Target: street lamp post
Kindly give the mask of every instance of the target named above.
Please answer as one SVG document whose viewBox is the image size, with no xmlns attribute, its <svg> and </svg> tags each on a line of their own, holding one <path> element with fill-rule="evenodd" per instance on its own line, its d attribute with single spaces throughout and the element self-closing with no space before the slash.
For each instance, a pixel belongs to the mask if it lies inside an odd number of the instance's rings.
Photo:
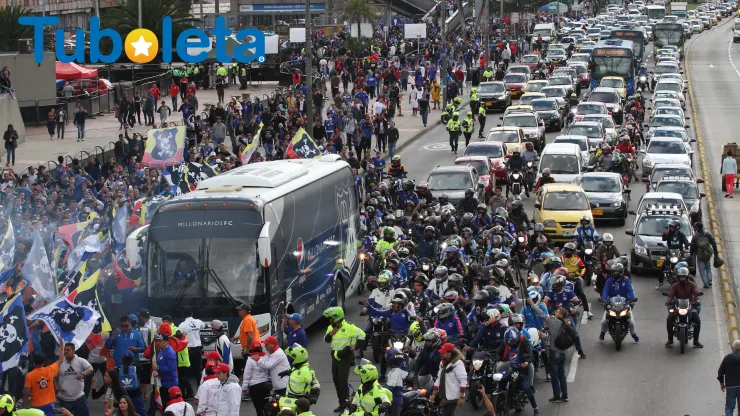
<svg viewBox="0 0 740 416">
<path fill-rule="evenodd" d="M 306 63 L 305 67 L 306 71 L 305 78 L 307 95 L 305 104 L 307 117 L 306 131 L 309 135 L 313 134 L 313 90 L 312 85 L 313 81 L 312 66 L 312 20 L 310 6 L 310 0 L 306 0 L 306 14 L 305 19 L 306 23 L 305 36 L 305 55 Z M 359 24 L 358 26 L 358 33 L 359 31 Z"/>
<path fill-rule="evenodd" d="M 441 30 L 441 36 L 442 38 L 440 48 L 440 53 L 442 57 L 440 76 L 440 81 L 442 93 L 442 109 L 446 108 L 447 100 L 447 62 L 446 39 L 446 12 L 447 4 L 444 0 L 440 2 Z"/>
<path fill-rule="evenodd" d="M 142 23 L 142 0 L 138 0 L 138 27 L 141 28 L 142 28 L 143 24 Z"/>
</svg>

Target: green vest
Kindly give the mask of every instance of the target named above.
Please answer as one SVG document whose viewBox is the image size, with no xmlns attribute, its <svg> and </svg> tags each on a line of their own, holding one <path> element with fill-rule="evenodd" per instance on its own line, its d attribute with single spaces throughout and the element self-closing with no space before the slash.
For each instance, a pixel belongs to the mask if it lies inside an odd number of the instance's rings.
<svg viewBox="0 0 740 416">
<path fill-rule="evenodd" d="M 470 100 L 473 101 L 478 101 L 478 97 L 477 93 L 471 93 L 471 97 Z"/>
<path fill-rule="evenodd" d="M 380 386 L 380 384 L 376 381 L 373 387 L 370 391 L 363 394 L 359 389 L 354 398 L 353 402 L 359 410 L 370 413 L 375 416 L 379 414 L 379 409 L 376 403 L 376 399 L 380 399 L 381 402 L 391 403 L 392 399 L 392 393 L 388 390 Z"/>
<path fill-rule="evenodd" d="M 471 116 L 471 118 L 466 118 L 463 120 L 464 132 L 466 133 L 470 133 L 474 132 L 474 120 Z"/>
<path fill-rule="evenodd" d="M 181 351 L 177 353 L 178 363 L 178 367 L 190 367 L 191 363 L 190 364 L 189 353 L 188 348 L 186 348 Z"/>
<path fill-rule="evenodd" d="M 493 72 L 490 70 L 486 70 L 483 74 L 484 77 L 489 79 L 493 77 Z"/>
<path fill-rule="evenodd" d="M 290 374 L 288 384 L 286 391 L 287 395 L 306 395 L 310 393 L 313 379 L 313 372 L 308 365 L 304 365 L 297 369 L 293 369 Z"/>
<path fill-rule="evenodd" d="M 227 71 L 225 67 L 219 67 L 216 72 L 217 75 L 220 76 L 227 76 Z"/>
<path fill-rule="evenodd" d="M 343 321 L 339 329 L 332 338 L 330 346 L 333 352 L 332 355 L 336 360 L 341 360 L 336 353 L 350 346 L 356 345 L 357 341 L 365 339 L 365 333 L 353 324 Z M 329 334 L 334 328 L 330 325 L 327 329 L 326 334 Z"/>
<path fill-rule="evenodd" d="M 240 76 L 246 76 L 246 68 L 244 67 L 243 66 L 240 70 Z"/>
<path fill-rule="evenodd" d="M 450 132 L 460 132 L 460 126 L 461 126 L 459 121 L 451 120 L 449 120 L 447 124 L 447 127 Z"/>
<path fill-rule="evenodd" d="M 484 106 L 481 106 L 478 111 L 479 115 L 479 116 L 486 117 L 486 110 Z"/>
<path fill-rule="evenodd" d="M 198 75 L 200 71 L 199 68 L 200 67 L 196 67 L 193 69 L 193 73 L 197 75 Z"/>
</svg>

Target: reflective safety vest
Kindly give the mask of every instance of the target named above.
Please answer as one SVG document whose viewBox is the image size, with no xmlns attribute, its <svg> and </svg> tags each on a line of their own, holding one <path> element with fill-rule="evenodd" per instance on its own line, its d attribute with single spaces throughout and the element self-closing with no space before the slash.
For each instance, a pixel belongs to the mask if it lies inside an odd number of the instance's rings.
<svg viewBox="0 0 740 416">
<path fill-rule="evenodd" d="M 289 395 L 306 395 L 310 393 L 312 387 L 312 383 L 314 379 L 314 374 L 308 365 L 304 365 L 299 368 L 295 368 L 291 371 L 286 392 Z"/>
<path fill-rule="evenodd" d="M 449 120 L 447 124 L 447 128 L 449 132 L 460 132 L 461 128 L 461 125 L 459 121 L 451 120 Z"/>
<path fill-rule="evenodd" d="M 240 70 L 240 75 L 242 76 L 246 76 L 246 68 L 244 67 L 243 66 Z"/>
<path fill-rule="evenodd" d="M 198 75 L 200 71 L 199 67 L 195 67 L 193 70 L 193 73 L 197 75 Z"/>
<path fill-rule="evenodd" d="M 219 67 L 216 72 L 217 75 L 220 76 L 226 76 L 228 75 L 227 71 L 225 67 Z"/>
<path fill-rule="evenodd" d="M 472 133 L 474 130 L 474 120 L 471 115 L 471 117 L 469 118 L 465 118 L 463 121 L 464 132 L 467 133 Z"/>
<path fill-rule="evenodd" d="M 477 93 L 471 93 L 471 97 L 470 100 L 473 101 L 477 101 L 479 100 L 478 97 Z"/>
<path fill-rule="evenodd" d="M 365 333 L 359 328 L 345 320 L 342 323 L 339 329 L 331 339 L 331 347 L 333 359 L 340 360 L 338 352 L 350 346 L 356 345 L 357 341 L 365 339 Z M 330 325 L 327 329 L 326 334 L 329 334 L 334 328 Z"/>
<path fill-rule="evenodd" d="M 490 70 L 486 70 L 483 74 L 484 78 L 491 79 L 493 76 L 493 72 Z"/>
<path fill-rule="evenodd" d="M 486 110 L 484 106 L 481 106 L 478 111 L 480 117 L 486 117 Z"/>
<path fill-rule="evenodd" d="M 356 405 L 359 410 L 369 413 L 375 416 L 379 414 L 380 409 L 378 403 L 376 403 L 376 399 L 380 399 L 380 403 L 391 403 L 393 397 L 390 391 L 380 386 L 380 384 L 376 381 L 373 387 L 369 392 L 362 393 L 359 389 L 353 399 L 353 404 Z"/>
</svg>

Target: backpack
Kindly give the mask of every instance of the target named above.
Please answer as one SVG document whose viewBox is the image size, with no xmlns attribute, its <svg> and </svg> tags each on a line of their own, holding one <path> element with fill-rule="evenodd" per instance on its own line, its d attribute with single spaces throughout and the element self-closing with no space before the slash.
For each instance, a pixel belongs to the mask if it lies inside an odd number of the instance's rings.
<svg viewBox="0 0 740 416">
<path fill-rule="evenodd" d="M 139 389 L 139 381 L 136 373 L 136 369 L 133 365 L 129 366 L 129 370 L 128 374 L 124 374 L 124 367 L 123 365 L 118 368 L 119 376 L 122 385 L 126 391 L 134 391 Z"/>
<path fill-rule="evenodd" d="M 554 342 L 555 347 L 562 350 L 566 350 L 571 347 L 575 344 L 575 334 L 570 326 L 565 320 L 561 320 L 563 325 L 559 333 L 555 339 Z"/>
<path fill-rule="evenodd" d="M 709 261 L 714 253 L 713 249 L 709 240 L 706 234 L 699 234 L 696 238 L 697 258 L 701 261 Z"/>
</svg>

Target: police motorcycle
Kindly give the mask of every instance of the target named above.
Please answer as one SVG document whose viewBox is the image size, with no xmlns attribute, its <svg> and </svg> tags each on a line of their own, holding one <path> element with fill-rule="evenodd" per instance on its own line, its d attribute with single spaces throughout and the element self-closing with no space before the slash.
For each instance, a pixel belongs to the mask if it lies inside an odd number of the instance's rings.
<svg viewBox="0 0 740 416">
<path fill-rule="evenodd" d="M 417 389 L 408 391 L 403 394 L 403 401 L 400 413 L 401 416 L 425 416 L 438 415 L 439 413 L 433 408 L 434 406 L 427 396 L 427 389 Z"/>
<path fill-rule="evenodd" d="M 599 303 L 603 304 L 605 308 L 608 332 L 615 342 L 616 351 L 620 351 L 622 347 L 622 342 L 629 332 L 629 327 L 632 310 L 632 308 L 639 298 L 629 300 L 621 296 L 616 296 L 605 300 L 600 297 L 598 299 Z"/>
</svg>

